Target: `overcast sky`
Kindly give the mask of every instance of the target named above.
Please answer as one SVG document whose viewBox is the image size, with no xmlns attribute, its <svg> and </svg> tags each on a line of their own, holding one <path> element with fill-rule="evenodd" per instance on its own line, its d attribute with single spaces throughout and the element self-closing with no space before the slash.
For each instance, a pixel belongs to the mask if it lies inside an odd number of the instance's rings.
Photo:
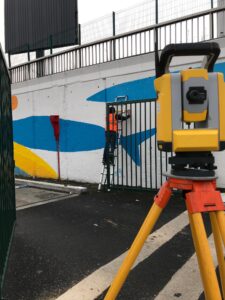
<svg viewBox="0 0 225 300">
<path fill-rule="evenodd" d="M 84 23 L 92 20 L 96 18 L 100 17 L 113 11 L 117 11 L 128 7 L 138 3 L 142 3 L 144 1 L 142 0 L 122 0 L 124 1 L 118 0 L 78 0 L 79 18 L 79 23 Z M 4 1 L 6 0 L 0 0 L 0 44 L 1 42 L 3 49 L 4 47 Z"/>
</svg>

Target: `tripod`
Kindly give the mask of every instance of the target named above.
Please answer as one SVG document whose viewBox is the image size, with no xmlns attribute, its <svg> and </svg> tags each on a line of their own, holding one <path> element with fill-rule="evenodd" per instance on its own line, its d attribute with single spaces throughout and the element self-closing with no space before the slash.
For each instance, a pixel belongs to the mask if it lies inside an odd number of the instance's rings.
<svg viewBox="0 0 225 300">
<path fill-rule="evenodd" d="M 114 280 L 105 297 L 104 300 L 115 300 L 123 285 L 146 239 L 151 232 L 161 213 L 166 206 L 170 198 L 173 189 L 183 190 L 185 196 L 185 200 L 189 218 L 193 241 L 197 257 L 206 300 L 222 300 L 221 292 L 225 300 L 225 265 L 223 249 L 225 246 L 225 223 L 224 206 L 220 192 L 216 190 L 216 182 L 215 178 L 207 178 L 185 179 L 180 177 L 176 178 L 171 175 L 168 179 L 162 186 L 154 199 L 154 202 L 132 245 Z M 205 212 L 209 213 L 215 245 L 219 267 L 220 278 L 222 291 L 220 290 L 213 262 L 201 213 Z"/>
</svg>

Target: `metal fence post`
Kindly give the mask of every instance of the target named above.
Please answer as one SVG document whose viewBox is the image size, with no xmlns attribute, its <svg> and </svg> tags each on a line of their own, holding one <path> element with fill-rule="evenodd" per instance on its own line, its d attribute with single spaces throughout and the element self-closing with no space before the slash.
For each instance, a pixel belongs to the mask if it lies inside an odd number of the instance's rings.
<svg viewBox="0 0 225 300">
<path fill-rule="evenodd" d="M 12 54 L 8 53 L 8 60 L 9 68 L 11 68 L 11 55 Z"/>
<path fill-rule="evenodd" d="M 28 68 L 27 67 L 28 74 L 28 81 L 30 78 L 30 50 L 29 43 L 27 46 L 28 50 L 27 54 L 28 60 L 28 66 L 27 64 Z M 26 73 L 26 70 L 25 71 Z"/>
<path fill-rule="evenodd" d="M 116 30 L 115 17 L 115 13 L 113 10 L 112 15 L 112 26 L 113 36 L 117 35 L 116 34 Z"/>
<path fill-rule="evenodd" d="M 79 24 L 78 27 L 78 45 L 81 45 L 81 24 Z M 77 53 L 78 53 L 79 57 L 79 68 L 83 67 L 82 66 L 82 58 L 81 57 L 82 53 L 82 49 L 80 48 Z"/>
<path fill-rule="evenodd" d="M 28 52 L 27 51 L 28 62 L 30 62 L 30 52 L 29 43 L 27 46 L 27 50 Z"/>
<path fill-rule="evenodd" d="M 158 16 L 159 18 L 158 13 L 158 0 L 155 0 L 155 24 L 158 24 L 158 18 L 159 20 Z"/>
<path fill-rule="evenodd" d="M 217 14 L 217 37 L 220 38 L 218 37 L 223 37 L 225 33 L 224 24 L 225 26 L 225 12 L 223 11 L 222 11 Z M 218 8 L 223 7 L 224 7 L 225 3 L 225 0 L 218 0 Z M 214 37 L 213 35 L 212 39 Z M 213 14 L 212 15 L 213 17 Z"/>
<path fill-rule="evenodd" d="M 211 13 L 210 16 L 210 39 L 213 39 L 214 35 L 214 26 L 213 13 Z M 213 7 L 213 0 L 211 0 L 211 10 Z"/>
<path fill-rule="evenodd" d="M 78 24 L 78 45 L 81 45 L 81 24 Z"/>
<path fill-rule="evenodd" d="M 107 191 L 110 191 L 110 185 L 111 187 L 110 180 L 110 169 L 109 152 L 109 106 L 110 105 L 106 104 L 106 144 L 105 148 L 106 152 L 105 154 L 107 169 L 106 181 L 107 185 Z"/>
<path fill-rule="evenodd" d="M 50 35 L 49 40 L 49 44 L 50 48 L 49 46 L 50 50 L 50 53 L 52 56 L 53 52 L 53 37 L 54 36 Z"/>
<path fill-rule="evenodd" d="M 116 35 L 116 16 L 114 10 L 112 13 L 112 34 L 114 38 Z M 113 56 L 112 57 L 114 61 L 116 58 L 116 43 L 115 39 L 113 39 L 112 44 L 113 50 L 112 48 L 113 54 Z"/>
<path fill-rule="evenodd" d="M 158 58 L 158 28 L 156 27 L 154 31 L 154 46 L 155 50 L 154 48 L 155 54 L 155 65 L 157 68 Z M 158 24 L 158 0 L 155 0 L 155 23 Z M 157 74 L 157 69 L 155 71 Z"/>
<path fill-rule="evenodd" d="M 53 35 L 50 35 L 49 37 L 49 41 L 50 55 L 54 54 L 53 53 Z M 49 71 L 51 75 L 54 74 L 53 63 L 54 58 L 52 57 L 50 58 L 48 63 L 51 65 L 50 68 L 51 71 L 50 72 L 48 68 L 48 73 Z"/>
<path fill-rule="evenodd" d="M 155 24 L 158 24 L 158 16 L 159 18 L 158 13 L 158 0 L 155 0 Z M 155 28 L 155 32 L 154 30 L 155 34 L 155 54 L 157 50 L 158 53 L 158 28 Z"/>
<path fill-rule="evenodd" d="M 42 60 L 38 60 L 37 63 L 37 78 L 40 77 L 44 76 L 44 59 L 43 61 L 44 54 L 44 50 L 37 50 L 36 53 L 36 59 L 42 58 L 40 59 Z"/>
</svg>

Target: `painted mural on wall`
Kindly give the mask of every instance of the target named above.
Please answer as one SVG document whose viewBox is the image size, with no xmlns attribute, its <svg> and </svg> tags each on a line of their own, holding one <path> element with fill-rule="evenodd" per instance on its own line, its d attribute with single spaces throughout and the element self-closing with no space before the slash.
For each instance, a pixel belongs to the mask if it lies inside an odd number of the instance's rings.
<svg viewBox="0 0 225 300">
<path fill-rule="evenodd" d="M 39 150 L 56 152 L 56 144 L 53 129 L 50 120 L 50 116 L 43 116 L 29 116 L 14 120 L 13 124 L 14 136 L 14 145 L 16 168 L 16 173 L 36 177 L 40 177 L 56 179 L 58 175 L 56 170 L 44 159 L 35 154 L 34 149 Z M 105 145 L 105 128 L 99 125 L 60 118 L 60 153 L 66 153 L 85 152 L 103 149 Z M 120 84 L 91 95 L 85 99 L 89 102 L 100 102 L 104 106 L 104 102 L 114 102 L 117 96 L 125 94 L 132 99 L 146 99 L 154 98 L 155 94 L 153 86 L 153 78 L 151 77 Z M 121 136 L 120 142 L 123 148 L 137 165 L 140 165 L 139 145 L 156 133 L 154 128 L 152 131 L 148 130 L 147 133 L 141 132 L 126 136 Z M 16 116 L 16 110 L 19 108 L 20 102 L 19 96 L 13 96 L 12 102 L 13 104 L 14 116 Z M 105 119 L 104 114 L 101 119 Z M 132 146 L 130 146 L 130 141 L 132 141 Z"/>
<path fill-rule="evenodd" d="M 13 122 L 14 134 L 14 148 L 17 173 L 30 176 L 57 179 L 57 173 L 45 160 L 41 158 L 31 150 L 34 149 L 49 151 L 56 151 L 56 143 L 54 137 L 53 129 L 51 125 L 49 116 L 33 116 L 17 120 Z M 92 124 L 60 119 L 60 152 L 72 152 L 90 151 L 104 148 L 105 144 L 105 130 L 103 127 Z M 120 143 L 123 148 L 137 165 L 140 165 L 140 157 L 139 148 L 140 144 L 155 134 L 155 127 L 154 129 L 140 132 L 126 136 L 121 136 Z"/>
<path fill-rule="evenodd" d="M 58 175 L 56 171 L 43 159 L 34 153 L 31 149 L 35 149 L 56 152 L 56 142 L 54 136 L 53 128 L 51 124 L 49 116 L 32 116 L 25 118 L 13 121 L 15 162 L 17 169 L 17 173 L 30 175 L 30 176 L 56 179 Z M 74 152 L 89 151 L 103 148 L 105 143 L 104 136 L 105 131 L 103 127 L 83 122 L 79 122 L 70 120 L 60 119 L 60 152 L 68 152 L 72 153 Z M 13 103 L 17 99 L 18 105 L 13 107 L 14 111 L 20 103 L 15 95 L 13 98 Z"/>
<path fill-rule="evenodd" d="M 23 94 L 18 94 L 12 97 L 14 141 L 14 145 L 16 169 L 16 173 L 28 176 L 56 179 L 58 177 L 56 163 L 56 142 L 54 136 L 53 128 L 50 121 L 50 115 L 56 113 L 60 114 L 60 152 L 62 156 L 62 168 L 66 165 L 73 165 L 74 170 L 65 171 L 62 177 L 65 179 L 76 179 L 71 176 L 72 172 L 83 173 L 82 166 L 76 168 L 76 164 L 75 160 L 84 159 L 87 164 L 97 158 L 99 166 L 101 164 L 101 160 L 103 149 L 105 145 L 105 103 L 115 101 L 118 96 L 125 95 L 128 100 L 134 100 L 152 99 L 156 97 L 154 86 L 154 76 L 142 78 L 121 83 L 107 87 L 102 86 L 96 91 L 92 89 L 75 101 L 72 93 L 77 93 L 76 87 L 72 88 L 68 92 L 68 99 L 65 90 L 58 97 L 57 103 L 63 102 L 63 97 L 67 97 L 59 113 L 57 104 L 49 102 L 45 113 L 45 109 L 29 109 L 24 114 L 24 104 L 29 97 L 33 99 L 34 95 L 27 95 L 25 99 Z M 135 133 L 135 138 L 132 134 L 125 136 L 121 136 L 120 141 L 123 149 L 132 159 L 134 163 L 138 166 L 140 165 L 140 144 L 155 135 L 156 129 L 154 128 L 146 133 L 142 132 Z M 224 73 L 225 67 L 225 63 L 216 64 L 215 71 Z M 45 105 L 40 102 L 36 105 Z M 20 112 L 20 105 L 23 106 Z M 37 102 L 41 100 L 41 95 Z M 130 148 L 131 142 L 134 143 Z M 92 181 L 96 182 L 97 178 Z"/>
</svg>

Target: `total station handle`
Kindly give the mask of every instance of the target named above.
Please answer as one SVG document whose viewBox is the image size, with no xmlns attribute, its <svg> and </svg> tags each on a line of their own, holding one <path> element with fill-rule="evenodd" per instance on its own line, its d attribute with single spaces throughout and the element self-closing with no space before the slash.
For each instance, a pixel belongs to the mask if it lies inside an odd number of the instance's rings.
<svg viewBox="0 0 225 300">
<path fill-rule="evenodd" d="M 212 42 L 210 43 L 193 43 L 175 44 L 171 44 L 166 46 L 162 51 L 156 72 L 156 77 L 159 77 L 166 73 L 169 73 L 169 66 L 173 57 L 176 56 L 202 56 L 202 55 L 206 56 L 206 59 L 204 67 L 206 69 L 210 72 L 214 71 L 213 70 L 214 65 L 220 53 L 220 48 L 218 44 L 219 43 Z"/>
</svg>

